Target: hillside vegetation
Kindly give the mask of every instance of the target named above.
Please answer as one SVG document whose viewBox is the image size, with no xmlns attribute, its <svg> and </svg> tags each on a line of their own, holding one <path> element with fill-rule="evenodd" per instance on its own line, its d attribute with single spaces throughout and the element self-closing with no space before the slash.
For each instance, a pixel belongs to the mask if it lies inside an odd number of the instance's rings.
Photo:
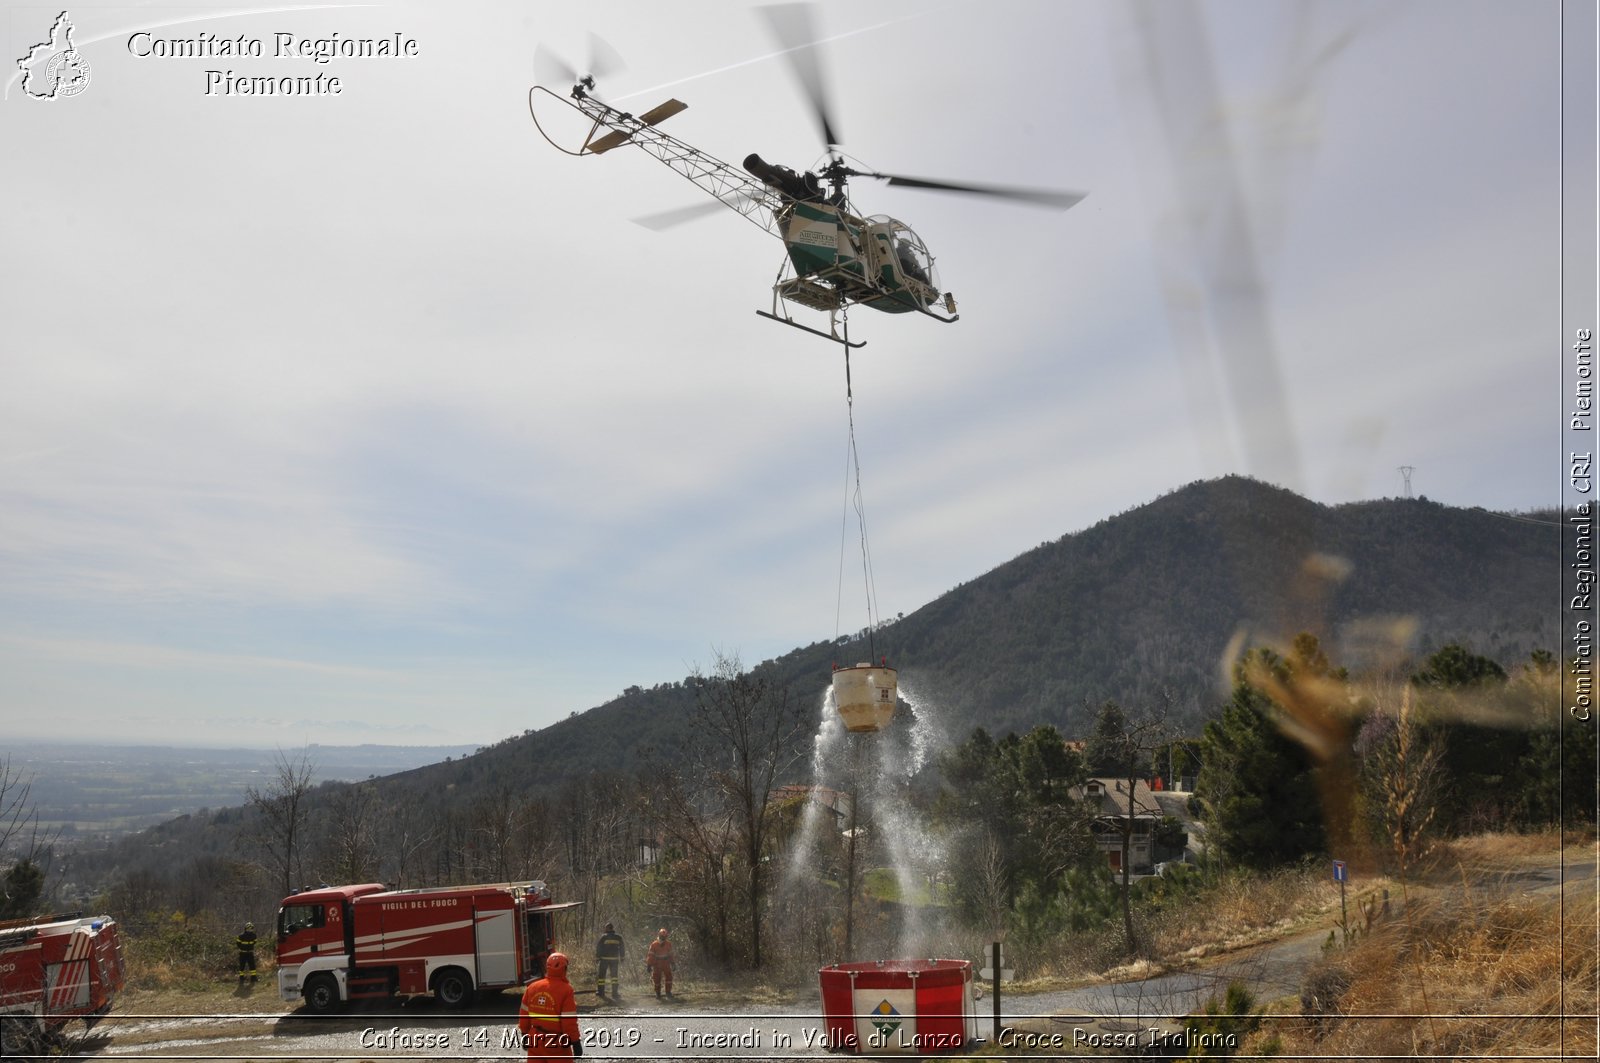
<svg viewBox="0 0 1600 1063">
<path fill-rule="evenodd" d="M 1557 823 L 1566 807 L 1547 766 L 1559 758 L 1573 781 L 1593 772 L 1592 749 L 1556 727 L 1559 678 L 1547 652 L 1556 639 L 1545 590 L 1559 530 L 1548 523 L 1407 500 L 1328 507 L 1237 477 L 1193 485 L 1026 554 L 877 632 L 872 646 L 895 662 L 914 701 L 884 733 L 821 743 L 818 698 L 832 662 L 862 659 L 865 645 L 818 643 L 748 669 L 726 659 L 709 673 L 629 691 L 606 705 L 459 759 L 363 783 L 311 785 L 307 764 L 287 762 L 251 805 L 184 816 L 103 851 L 77 850 L 53 875 L 108 893 L 104 902 L 141 935 L 206 917 L 214 935 L 247 918 L 265 920 L 294 885 L 378 880 L 401 886 L 545 878 L 558 898 L 584 902 L 567 933 L 583 940 L 599 921 L 686 928 L 691 951 L 726 969 L 830 961 L 898 942 L 918 928 L 948 938 L 1008 924 L 1018 937 L 1044 946 L 1076 933 L 1103 934 L 1103 956 L 1144 954 L 1174 908 L 1202 902 L 1176 882 L 1136 912 L 1107 872 L 1106 826 L 1072 788 L 1093 774 L 1130 778 L 1200 770 L 1195 803 L 1214 885 L 1223 871 L 1265 873 L 1334 852 L 1366 867 L 1415 863 L 1433 834 L 1466 834 L 1486 822 Z M 847 808 L 774 789 L 798 780 L 866 796 L 856 832 Z M 1190 841 L 1170 810 L 1156 838 L 1174 860 Z M 1081 754 L 1062 738 L 1092 737 Z M 875 888 L 893 865 L 895 889 Z"/>
</svg>

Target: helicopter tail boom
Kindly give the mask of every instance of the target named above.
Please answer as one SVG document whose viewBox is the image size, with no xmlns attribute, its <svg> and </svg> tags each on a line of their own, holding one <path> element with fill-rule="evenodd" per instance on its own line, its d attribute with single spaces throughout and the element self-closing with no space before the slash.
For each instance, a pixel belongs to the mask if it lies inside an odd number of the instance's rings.
<svg viewBox="0 0 1600 1063">
<path fill-rule="evenodd" d="M 567 155 L 586 156 L 605 153 L 623 145 L 634 145 L 683 177 L 721 203 L 771 235 L 781 239 L 782 233 L 775 217 L 787 202 L 782 195 L 747 173 L 658 129 L 657 124 L 687 108 L 683 103 L 672 98 L 638 116 L 623 112 L 589 95 L 581 82 L 567 98 L 537 84 L 529 90 L 529 108 L 537 127 L 539 123 L 534 100 L 546 98 L 577 111 L 593 123 L 584 145 L 575 151 L 554 142 L 540 125 L 540 133 Z"/>
</svg>

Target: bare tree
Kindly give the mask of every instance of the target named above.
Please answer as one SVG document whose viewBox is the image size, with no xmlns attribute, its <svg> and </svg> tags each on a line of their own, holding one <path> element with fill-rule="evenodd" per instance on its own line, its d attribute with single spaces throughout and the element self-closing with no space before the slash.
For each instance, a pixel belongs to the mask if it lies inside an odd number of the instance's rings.
<svg viewBox="0 0 1600 1063">
<path fill-rule="evenodd" d="M 992 829 L 984 827 L 976 870 L 977 878 L 977 894 L 996 940 L 1003 937 L 1011 910 L 1009 874 L 1003 845 Z"/>
<path fill-rule="evenodd" d="M 337 881 L 351 883 L 368 881 L 379 873 L 378 826 L 382 808 L 375 787 L 368 782 L 341 788 L 328 796 L 328 829 L 324 835 L 325 857 Z"/>
<path fill-rule="evenodd" d="M 513 876 L 512 867 L 518 863 L 516 850 L 523 835 L 527 810 L 525 804 L 505 783 L 493 785 L 484 796 L 472 803 L 470 816 L 475 854 L 474 874 L 498 881 L 509 881 Z"/>
<path fill-rule="evenodd" d="M 309 811 L 307 796 L 312 788 L 313 765 L 307 748 L 292 756 L 279 749 L 275 758 L 272 778 L 262 787 L 248 786 L 245 796 L 261 817 L 263 829 L 262 845 L 274 870 L 281 872 L 283 894 L 287 895 L 293 887 L 294 878 L 303 870 L 300 852 L 304 842 L 303 834 Z"/>
<path fill-rule="evenodd" d="M 748 911 L 752 967 L 762 965 L 762 913 L 767 885 L 765 859 L 774 819 L 769 814 L 776 782 L 801 756 L 802 713 L 787 687 L 768 670 L 743 671 L 737 656 L 718 653 L 712 677 L 699 680 L 694 724 L 703 758 L 704 777 L 711 786 L 738 841 L 744 872 L 743 890 Z"/>
<path fill-rule="evenodd" d="M 1138 787 L 1146 780 L 1155 751 L 1173 739 L 1163 715 L 1129 722 L 1114 703 L 1108 703 L 1102 710 L 1096 734 L 1100 747 L 1095 754 L 1100 767 L 1109 768 L 1117 780 L 1115 793 L 1106 795 L 1114 798 L 1118 811 L 1116 822 L 1120 838 L 1120 904 L 1123 917 L 1125 949 L 1130 956 L 1137 952 L 1137 939 L 1131 911 L 1132 841 L 1141 824 L 1148 824 L 1153 845 L 1155 828 L 1161 817 L 1161 811 L 1146 785 L 1143 797 Z"/>
<path fill-rule="evenodd" d="M 37 806 L 32 801 L 31 789 L 34 776 L 14 767 L 8 755 L 0 764 L 0 859 L 33 860 L 56 839 L 59 829 L 41 829 Z"/>
<path fill-rule="evenodd" d="M 575 878 L 575 890 L 563 896 L 586 903 L 577 911 L 578 931 L 584 934 L 606 920 L 601 909 L 607 904 L 600 887 L 618 873 L 626 871 L 636 861 L 634 818 L 637 783 L 608 772 L 567 785 L 560 799 L 558 820 L 562 825 L 562 839 L 569 852 L 565 864 Z"/>
<path fill-rule="evenodd" d="M 31 796 L 33 776 L 14 768 L 8 755 L 0 764 L 0 868 L 0 917 L 8 918 L 30 915 L 44 893 L 46 857 L 61 828 L 41 828 L 38 810 Z"/>
<path fill-rule="evenodd" d="M 731 834 L 726 821 L 697 802 L 697 791 L 687 786 L 681 772 L 662 767 L 653 773 L 652 805 L 660 814 L 660 825 L 669 845 L 669 854 L 658 867 L 661 880 L 670 886 L 669 894 L 681 905 L 680 916 L 693 920 L 705 938 L 715 942 L 723 966 L 731 961 L 728 915 L 730 907 L 728 861 Z"/>
<path fill-rule="evenodd" d="M 393 869 L 392 877 L 387 879 L 397 888 L 408 888 L 418 884 L 423 870 L 419 865 L 419 855 L 435 844 L 439 831 L 435 808 L 413 792 L 404 791 L 394 795 L 377 825 L 379 849 L 385 859 L 382 866 Z"/>
</svg>

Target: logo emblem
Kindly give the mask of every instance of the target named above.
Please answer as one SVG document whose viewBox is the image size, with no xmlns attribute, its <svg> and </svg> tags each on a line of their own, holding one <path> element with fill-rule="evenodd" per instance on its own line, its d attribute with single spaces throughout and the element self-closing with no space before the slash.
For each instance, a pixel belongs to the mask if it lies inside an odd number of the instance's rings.
<svg viewBox="0 0 1600 1063">
<path fill-rule="evenodd" d="M 16 63 L 22 74 L 21 88 L 29 98 L 52 101 L 76 95 L 86 90 L 91 78 L 91 68 L 86 58 L 75 47 L 72 40 L 74 27 L 68 11 L 63 10 L 51 25 L 49 39 L 32 46 Z"/>
<path fill-rule="evenodd" d="M 890 1003 L 887 999 L 883 999 L 870 1014 L 875 1017 L 869 1020 L 885 1041 L 898 1030 L 901 1024 L 901 1015 Z"/>
</svg>

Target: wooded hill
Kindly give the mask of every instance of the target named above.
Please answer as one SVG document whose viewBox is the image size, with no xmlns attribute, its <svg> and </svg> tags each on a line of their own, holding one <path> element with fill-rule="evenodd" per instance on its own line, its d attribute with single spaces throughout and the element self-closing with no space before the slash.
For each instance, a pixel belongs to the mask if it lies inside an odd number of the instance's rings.
<svg viewBox="0 0 1600 1063">
<path fill-rule="evenodd" d="M 1102 702 L 1114 699 L 1133 713 L 1162 709 L 1182 729 L 1197 731 L 1228 694 L 1224 654 L 1237 633 L 1254 642 L 1286 642 L 1301 630 L 1317 634 L 1334 660 L 1356 672 L 1376 652 L 1397 619 L 1414 624 L 1406 648 L 1414 661 L 1453 641 L 1514 668 L 1533 650 L 1557 648 L 1559 514 L 1508 515 L 1409 498 L 1326 506 L 1252 479 L 1231 476 L 1187 485 L 1147 504 L 1035 548 L 880 629 L 872 646 L 900 670 L 902 692 L 928 699 L 942 733 L 959 742 L 980 724 L 996 736 L 1049 722 L 1071 737 L 1086 735 Z M 634 770 L 652 753 L 678 749 L 695 700 L 691 677 L 643 689 L 636 686 L 611 701 L 549 727 L 505 740 L 461 761 L 419 769 L 402 778 L 430 793 L 449 786 L 471 794 L 502 783 L 536 790 L 596 772 Z M 820 703 L 832 666 L 869 659 L 866 641 L 818 642 L 765 664 L 791 683 L 795 696 Z"/>
</svg>

